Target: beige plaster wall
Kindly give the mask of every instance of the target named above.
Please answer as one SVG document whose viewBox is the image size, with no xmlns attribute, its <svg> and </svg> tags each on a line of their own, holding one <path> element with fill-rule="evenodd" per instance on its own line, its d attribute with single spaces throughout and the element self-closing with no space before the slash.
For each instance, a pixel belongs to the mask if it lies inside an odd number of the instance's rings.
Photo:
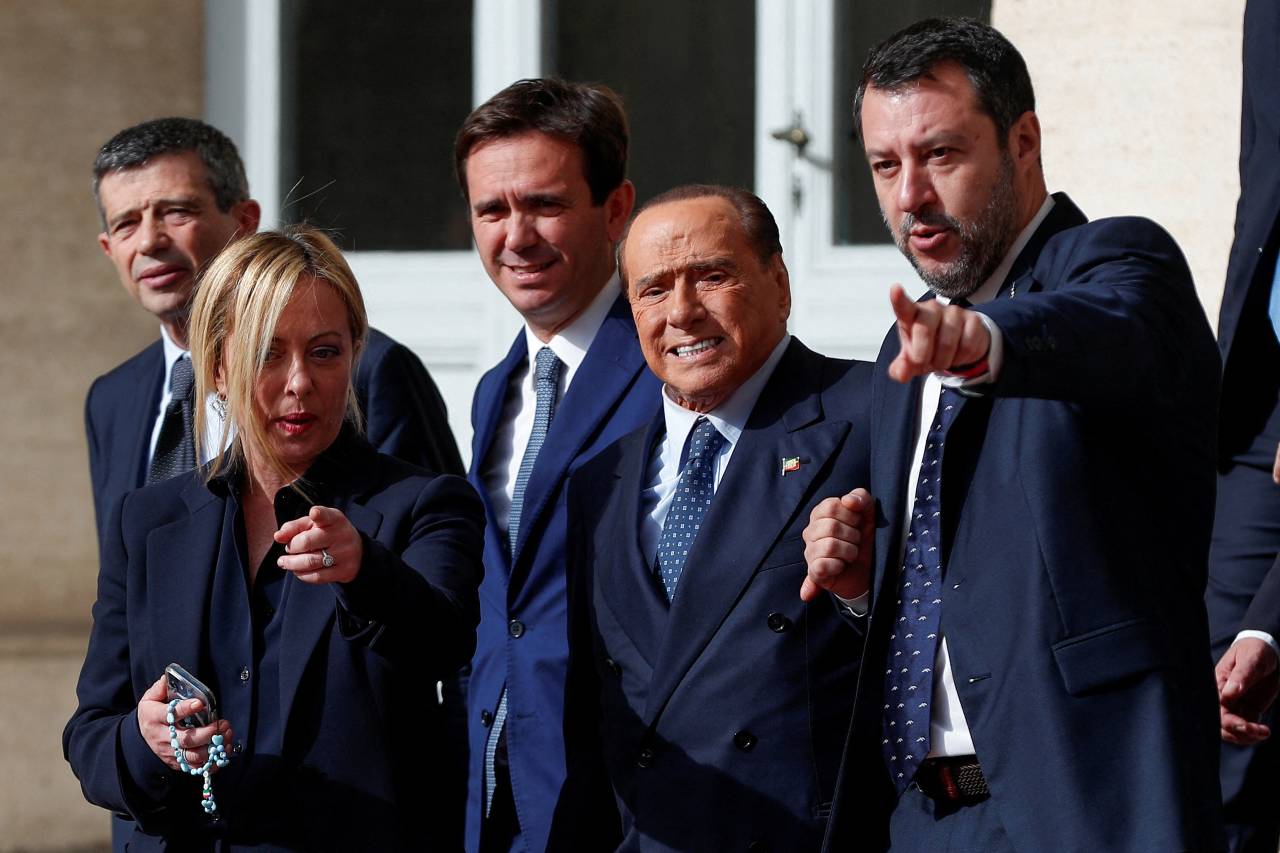
<svg viewBox="0 0 1280 853">
<path fill-rule="evenodd" d="M 82 418 L 83 397 L 91 380 L 155 338 L 157 327 L 126 294 L 96 244 L 97 218 L 90 191 L 91 164 L 98 146 L 118 129 L 144 119 L 169 114 L 201 114 L 204 69 L 201 0 L 0 0 L 0 306 L 0 505 L 0 755 L 0 850 L 98 850 L 107 837 L 107 812 L 86 803 L 61 755 L 60 730 L 74 707 L 74 681 L 82 660 L 98 565 Z"/>
<path fill-rule="evenodd" d="M 1241 34 L 1244 0 L 994 0 L 992 22 L 1017 45 L 1027 61 L 1037 93 L 1037 111 L 1043 127 L 1045 169 L 1050 190 L 1066 190 L 1091 218 L 1135 213 L 1155 219 L 1174 235 L 1188 258 L 1202 300 L 1215 326 L 1232 235 L 1238 184 Z"/>
<path fill-rule="evenodd" d="M 0 0 L 0 171 L 0 255 L 4 267 L 0 338 L 4 349 L 0 364 L 0 484 L 0 575 L 5 593 L 0 599 L 0 624 L 5 630 L 62 622 L 86 625 L 94 591 L 96 549 L 82 417 L 83 397 L 92 378 L 136 351 L 157 334 L 157 326 L 128 297 L 96 245 L 97 219 L 90 191 L 91 162 L 99 145 L 125 125 L 164 114 L 201 114 L 203 84 L 202 4 L 197 0 Z"/>
</svg>

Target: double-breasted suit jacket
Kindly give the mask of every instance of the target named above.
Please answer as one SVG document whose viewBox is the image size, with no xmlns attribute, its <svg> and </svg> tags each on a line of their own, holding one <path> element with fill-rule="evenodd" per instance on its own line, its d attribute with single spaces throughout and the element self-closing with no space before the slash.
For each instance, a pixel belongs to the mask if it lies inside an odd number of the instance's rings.
<svg viewBox="0 0 1280 853">
<path fill-rule="evenodd" d="M 572 570 L 575 625 L 574 728 L 599 730 L 604 769 L 613 784 L 626 850 L 816 850 L 821 842 L 850 713 L 861 645 L 861 632 L 826 593 L 807 605 L 798 596 L 806 572 L 801 535 L 814 505 L 831 493 L 868 483 L 870 364 L 818 356 L 793 338 L 754 406 L 688 554 L 675 597 L 669 606 L 654 566 L 641 551 L 638 534 L 651 459 L 665 427 L 662 415 L 597 456 L 571 482 L 571 515 L 575 531 Z M 601 769 L 599 759 L 583 754 L 571 762 L 583 778 Z"/>
</svg>

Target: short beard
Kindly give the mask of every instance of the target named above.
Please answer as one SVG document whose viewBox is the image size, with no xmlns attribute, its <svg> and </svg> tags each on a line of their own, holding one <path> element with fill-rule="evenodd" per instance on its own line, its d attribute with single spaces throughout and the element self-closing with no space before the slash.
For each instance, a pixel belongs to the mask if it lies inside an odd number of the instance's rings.
<svg viewBox="0 0 1280 853">
<path fill-rule="evenodd" d="M 952 299 L 965 298 L 971 295 L 994 273 L 1016 238 L 1015 227 L 1016 203 L 1013 182 L 1014 174 L 1012 157 L 1005 151 L 1002 155 L 999 173 L 985 206 L 975 221 L 964 222 L 944 213 L 922 212 L 919 216 L 907 212 L 894 236 L 897 245 L 922 279 L 934 293 Z M 932 271 L 926 270 L 909 249 L 910 230 L 918 224 L 949 228 L 957 234 L 961 242 L 960 252 L 956 259 Z"/>
</svg>

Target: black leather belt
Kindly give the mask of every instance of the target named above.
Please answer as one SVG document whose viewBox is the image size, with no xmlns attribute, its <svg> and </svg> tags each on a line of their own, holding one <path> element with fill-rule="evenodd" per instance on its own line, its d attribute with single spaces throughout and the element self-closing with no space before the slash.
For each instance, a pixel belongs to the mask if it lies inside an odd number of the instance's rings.
<svg viewBox="0 0 1280 853">
<path fill-rule="evenodd" d="M 976 755 L 932 758 L 922 762 L 913 780 L 924 794 L 932 799 L 963 803 L 980 801 L 990 796 L 989 789 Z"/>
</svg>

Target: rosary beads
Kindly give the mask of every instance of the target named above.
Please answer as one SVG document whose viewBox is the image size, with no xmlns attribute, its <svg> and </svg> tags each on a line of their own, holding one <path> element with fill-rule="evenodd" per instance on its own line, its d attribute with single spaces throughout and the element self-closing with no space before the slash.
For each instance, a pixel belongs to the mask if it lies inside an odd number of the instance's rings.
<svg viewBox="0 0 1280 853">
<path fill-rule="evenodd" d="M 206 814 L 213 815 L 217 810 L 211 787 L 211 774 L 214 767 L 223 768 L 229 763 L 225 748 L 223 735 L 215 734 L 209 747 L 207 760 L 200 768 L 192 768 L 185 759 L 185 751 L 179 746 L 175 718 L 175 710 L 180 700 L 175 698 L 168 703 L 166 719 L 169 729 L 170 741 L 176 759 L 182 771 L 189 774 L 203 777 L 202 806 Z"/>
</svg>

